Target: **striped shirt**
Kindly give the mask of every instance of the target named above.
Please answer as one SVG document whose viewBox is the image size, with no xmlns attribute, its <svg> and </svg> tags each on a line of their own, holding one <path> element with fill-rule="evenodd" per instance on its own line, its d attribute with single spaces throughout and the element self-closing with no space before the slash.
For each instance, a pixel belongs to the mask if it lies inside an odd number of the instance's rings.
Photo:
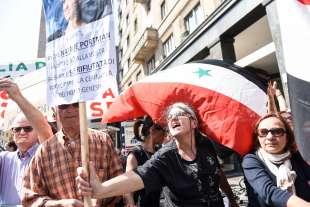
<svg viewBox="0 0 310 207">
<path fill-rule="evenodd" d="M 81 164 L 80 139 L 75 140 L 75 142 L 71 141 L 60 131 L 55 135 L 40 146 L 31 162 L 28 170 L 24 178 L 23 188 L 22 205 L 25 206 L 44 206 L 44 203 L 49 200 L 72 199 L 72 198 L 82 200 L 82 196 L 78 195 L 75 179 L 77 175 L 77 168 L 83 164 Z M 89 160 L 94 163 L 97 175 L 102 182 L 110 179 L 121 174 L 122 172 L 122 168 L 120 160 L 114 148 L 111 138 L 106 133 L 91 129 L 88 130 L 89 142 Z M 105 204 L 110 199 L 96 201 L 96 206 L 113 206 L 113 203 Z"/>
</svg>

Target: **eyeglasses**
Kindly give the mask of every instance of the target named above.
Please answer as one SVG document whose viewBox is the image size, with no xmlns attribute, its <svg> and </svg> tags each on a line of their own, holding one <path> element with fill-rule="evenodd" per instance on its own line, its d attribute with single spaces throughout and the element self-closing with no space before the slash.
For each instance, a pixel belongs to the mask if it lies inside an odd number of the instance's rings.
<svg viewBox="0 0 310 207">
<path fill-rule="evenodd" d="M 73 103 L 71 104 L 64 104 L 58 105 L 58 109 L 63 110 L 64 110 L 70 107 L 71 106 L 76 107 L 74 108 L 78 108 L 79 107 L 79 103 Z"/>
<path fill-rule="evenodd" d="M 269 129 L 263 128 L 262 129 L 258 129 L 257 132 L 259 137 L 266 137 L 269 133 L 270 131 L 271 133 L 274 137 L 278 137 L 283 136 L 286 132 L 286 130 L 282 128 L 273 128 Z"/>
<path fill-rule="evenodd" d="M 190 115 L 188 113 L 181 111 L 178 112 L 173 114 L 169 114 L 167 117 L 167 121 L 170 121 L 174 119 L 178 119 L 180 117 L 190 117 Z"/>
<path fill-rule="evenodd" d="M 17 127 L 13 128 L 13 132 L 16 133 L 17 133 L 21 132 L 22 128 L 24 132 L 28 133 L 32 131 L 33 129 L 33 127 L 29 126 L 25 126 L 23 127 Z"/>
</svg>

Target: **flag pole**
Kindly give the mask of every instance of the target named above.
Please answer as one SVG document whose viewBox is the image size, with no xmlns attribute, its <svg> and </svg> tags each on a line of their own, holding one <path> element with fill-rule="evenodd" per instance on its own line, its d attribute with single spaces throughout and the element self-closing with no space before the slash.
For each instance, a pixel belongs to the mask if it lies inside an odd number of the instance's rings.
<svg viewBox="0 0 310 207">
<path fill-rule="evenodd" d="M 81 148 L 81 154 L 82 166 L 85 170 L 86 169 L 88 176 L 89 174 L 89 153 L 88 134 L 88 128 L 86 112 L 86 103 L 84 102 L 79 102 L 79 110 L 80 128 Z M 91 199 L 90 196 L 85 196 L 84 199 L 84 206 L 87 207 L 91 207 L 92 205 Z"/>
</svg>

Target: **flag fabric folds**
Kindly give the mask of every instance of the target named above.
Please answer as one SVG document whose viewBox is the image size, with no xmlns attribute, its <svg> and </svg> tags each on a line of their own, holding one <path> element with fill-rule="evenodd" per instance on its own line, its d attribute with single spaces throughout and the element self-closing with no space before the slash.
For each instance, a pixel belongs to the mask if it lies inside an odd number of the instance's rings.
<svg viewBox="0 0 310 207">
<path fill-rule="evenodd" d="M 193 106 L 196 110 L 199 116 L 200 122 L 200 129 L 213 139 L 243 155 L 251 149 L 253 142 L 251 138 L 253 127 L 258 118 L 266 112 L 266 101 L 265 84 L 249 71 L 236 66 L 227 64 L 221 61 L 208 60 L 208 61 L 186 64 L 159 72 L 149 76 L 138 82 L 133 85 L 116 98 L 103 117 L 103 122 L 118 122 L 136 118 L 143 115 L 148 114 L 156 121 L 163 124 L 165 108 L 171 104 L 177 102 L 184 102 Z"/>
</svg>

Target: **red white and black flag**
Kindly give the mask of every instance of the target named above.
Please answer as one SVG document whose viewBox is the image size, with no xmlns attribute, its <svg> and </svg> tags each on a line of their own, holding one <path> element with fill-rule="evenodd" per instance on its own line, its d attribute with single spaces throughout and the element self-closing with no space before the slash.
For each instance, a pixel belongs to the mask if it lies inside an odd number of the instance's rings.
<svg viewBox="0 0 310 207">
<path fill-rule="evenodd" d="M 291 108 L 293 114 L 294 130 L 298 147 L 304 159 L 310 163 L 310 86 L 310 19 L 310 0 L 286 0 L 282 1 L 276 1 L 279 21 L 281 39 L 281 43 L 275 46 L 281 45 L 283 48 L 277 48 L 278 52 L 281 50 L 284 66 L 287 72 L 289 96 Z"/>
</svg>

